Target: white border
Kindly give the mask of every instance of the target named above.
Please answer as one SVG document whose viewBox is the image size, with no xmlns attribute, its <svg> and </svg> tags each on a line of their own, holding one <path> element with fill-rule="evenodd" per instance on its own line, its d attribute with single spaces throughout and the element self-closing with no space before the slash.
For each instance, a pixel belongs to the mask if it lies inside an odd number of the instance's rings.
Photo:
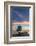
<svg viewBox="0 0 36 46">
<path fill-rule="evenodd" d="M 10 4 L 12 5 L 8 5 L 8 22 L 9 20 L 8 25 L 9 37 L 9 41 L 18 41 L 21 40 L 19 41 L 23 40 L 25 41 L 26 40 L 33 40 L 33 7 L 32 5 L 27 5 L 15 4 Z M 31 7 L 30 10 L 30 19 L 28 20 L 31 20 L 32 24 L 29 25 L 32 25 L 32 30 L 31 28 L 32 31 L 30 31 L 31 35 L 30 33 L 30 37 L 25 38 L 27 37 L 14 37 L 10 38 L 10 6 L 18 6 L 22 7 L 20 6 L 24 7 L 22 6 L 29 7 L 30 6 Z"/>
</svg>

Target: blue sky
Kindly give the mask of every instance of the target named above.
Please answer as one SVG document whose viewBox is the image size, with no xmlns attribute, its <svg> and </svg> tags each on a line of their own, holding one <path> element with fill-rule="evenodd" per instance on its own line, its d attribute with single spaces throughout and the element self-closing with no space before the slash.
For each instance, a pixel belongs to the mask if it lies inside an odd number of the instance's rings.
<svg viewBox="0 0 36 46">
<path fill-rule="evenodd" d="M 12 7 L 12 5 L 10 10 L 11 20 L 16 21 L 14 20 L 19 21 L 29 21 L 29 7 Z M 28 18 L 24 18 L 27 16 L 28 16 Z"/>
</svg>

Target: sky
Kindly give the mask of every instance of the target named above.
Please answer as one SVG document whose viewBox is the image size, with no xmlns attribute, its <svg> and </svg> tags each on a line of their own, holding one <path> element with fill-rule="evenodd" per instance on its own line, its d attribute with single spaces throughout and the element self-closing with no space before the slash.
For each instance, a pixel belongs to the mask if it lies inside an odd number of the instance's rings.
<svg viewBox="0 0 36 46">
<path fill-rule="evenodd" d="M 12 8 L 12 5 L 10 10 L 11 20 L 16 21 L 29 21 L 29 7 L 17 7 L 13 6 Z"/>
</svg>

